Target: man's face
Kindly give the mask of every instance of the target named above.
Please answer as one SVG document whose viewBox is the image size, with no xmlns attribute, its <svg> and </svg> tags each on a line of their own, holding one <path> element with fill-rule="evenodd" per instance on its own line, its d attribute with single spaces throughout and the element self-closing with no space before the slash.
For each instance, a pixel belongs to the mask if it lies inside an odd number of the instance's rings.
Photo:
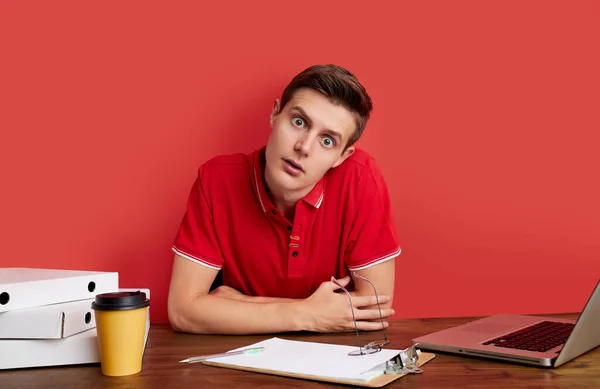
<svg viewBox="0 0 600 389">
<path fill-rule="evenodd" d="M 333 104 L 327 97 L 312 89 L 304 88 L 297 91 L 280 113 L 280 101 L 276 99 L 271 116 L 271 125 L 272 131 L 266 147 L 266 161 L 265 178 L 270 190 L 276 194 L 286 197 L 292 196 L 296 193 L 302 196 L 306 195 L 330 168 L 336 167 L 354 152 L 354 147 L 344 148 L 356 127 L 356 122 L 352 113 L 342 106 Z"/>
</svg>

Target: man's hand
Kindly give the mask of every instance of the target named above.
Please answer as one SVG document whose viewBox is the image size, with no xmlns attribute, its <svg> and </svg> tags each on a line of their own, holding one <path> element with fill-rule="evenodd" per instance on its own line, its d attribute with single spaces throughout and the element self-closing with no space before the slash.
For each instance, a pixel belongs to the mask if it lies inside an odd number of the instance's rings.
<svg viewBox="0 0 600 389">
<path fill-rule="evenodd" d="M 350 304 L 348 297 L 344 292 L 336 293 L 339 288 L 333 281 L 323 282 L 317 290 L 307 299 L 303 303 L 307 313 L 306 317 L 308 321 L 306 330 L 317 332 L 329 332 L 354 331 L 355 327 Z M 358 296 L 351 293 L 354 316 L 358 330 L 370 331 L 382 329 L 379 310 L 377 306 L 377 300 L 375 296 Z M 394 314 L 394 309 L 381 309 L 381 316 L 384 320 L 383 325 L 388 326 L 386 318 Z M 350 276 L 336 281 L 345 288 L 350 281 Z M 380 305 L 391 300 L 389 296 L 379 296 Z M 370 306 L 375 308 L 365 308 Z"/>
</svg>

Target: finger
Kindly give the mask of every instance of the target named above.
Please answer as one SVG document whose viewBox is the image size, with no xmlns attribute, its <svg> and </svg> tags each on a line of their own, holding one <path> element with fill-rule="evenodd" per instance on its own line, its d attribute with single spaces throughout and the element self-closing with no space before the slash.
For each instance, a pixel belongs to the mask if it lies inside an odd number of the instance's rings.
<svg viewBox="0 0 600 389">
<path fill-rule="evenodd" d="M 349 275 L 343 278 L 336 280 L 332 275 L 331 280 L 331 282 L 329 283 L 332 288 L 333 291 L 340 289 L 340 284 L 342 287 L 346 287 L 349 283 L 351 279 Z"/>
<path fill-rule="evenodd" d="M 391 300 L 389 296 L 383 295 L 379 296 L 361 296 L 353 297 L 352 302 L 355 307 L 372 306 L 377 306 L 377 303 L 382 304 L 389 302 Z"/>
<path fill-rule="evenodd" d="M 380 309 L 369 309 L 359 310 L 355 309 L 354 316 L 356 320 L 371 320 L 375 319 L 386 318 L 394 315 L 396 312 L 392 309 L 381 309 L 381 316 L 379 310 Z"/>
<path fill-rule="evenodd" d="M 360 331 L 374 331 L 381 330 L 382 326 L 381 322 L 373 322 L 361 321 L 357 321 L 356 324 L 356 328 Z M 385 321 L 383 323 L 383 327 L 385 328 L 389 327 L 389 323 Z M 351 325 L 352 329 L 355 329 L 354 324 L 353 322 Z"/>
</svg>

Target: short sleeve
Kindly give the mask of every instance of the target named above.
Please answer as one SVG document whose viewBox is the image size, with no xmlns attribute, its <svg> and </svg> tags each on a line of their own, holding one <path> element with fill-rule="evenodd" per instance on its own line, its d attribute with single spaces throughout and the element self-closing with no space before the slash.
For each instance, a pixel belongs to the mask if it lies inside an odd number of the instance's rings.
<svg viewBox="0 0 600 389">
<path fill-rule="evenodd" d="M 183 217 L 173 244 L 173 251 L 178 254 L 188 259 L 214 269 L 220 270 L 224 262 L 218 242 L 213 220 L 213 215 L 207 195 L 206 187 L 208 184 L 203 177 L 203 167 L 199 168 L 197 177 L 190 192 L 188 199 L 186 212 Z"/>
<path fill-rule="evenodd" d="M 375 162 L 371 159 L 366 166 L 357 184 L 354 203 L 355 211 L 352 225 L 350 229 L 345 252 L 346 264 L 350 271 L 361 270 L 394 258 L 399 255 L 401 251 L 391 211 L 390 200 L 387 186 L 381 173 Z"/>
</svg>

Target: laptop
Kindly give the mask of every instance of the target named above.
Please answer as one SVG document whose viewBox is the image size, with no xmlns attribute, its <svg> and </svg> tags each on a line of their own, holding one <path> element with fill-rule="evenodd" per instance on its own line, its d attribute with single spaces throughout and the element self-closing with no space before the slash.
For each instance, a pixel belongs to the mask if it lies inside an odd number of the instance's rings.
<svg viewBox="0 0 600 389">
<path fill-rule="evenodd" d="M 482 358 L 499 360 L 542 367 L 555 368 L 600 345 L 600 279 L 578 319 L 574 320 L 525 315 L 498 314 L 412 339 L 413 344 L 421 349 Z"/>
</svg>

